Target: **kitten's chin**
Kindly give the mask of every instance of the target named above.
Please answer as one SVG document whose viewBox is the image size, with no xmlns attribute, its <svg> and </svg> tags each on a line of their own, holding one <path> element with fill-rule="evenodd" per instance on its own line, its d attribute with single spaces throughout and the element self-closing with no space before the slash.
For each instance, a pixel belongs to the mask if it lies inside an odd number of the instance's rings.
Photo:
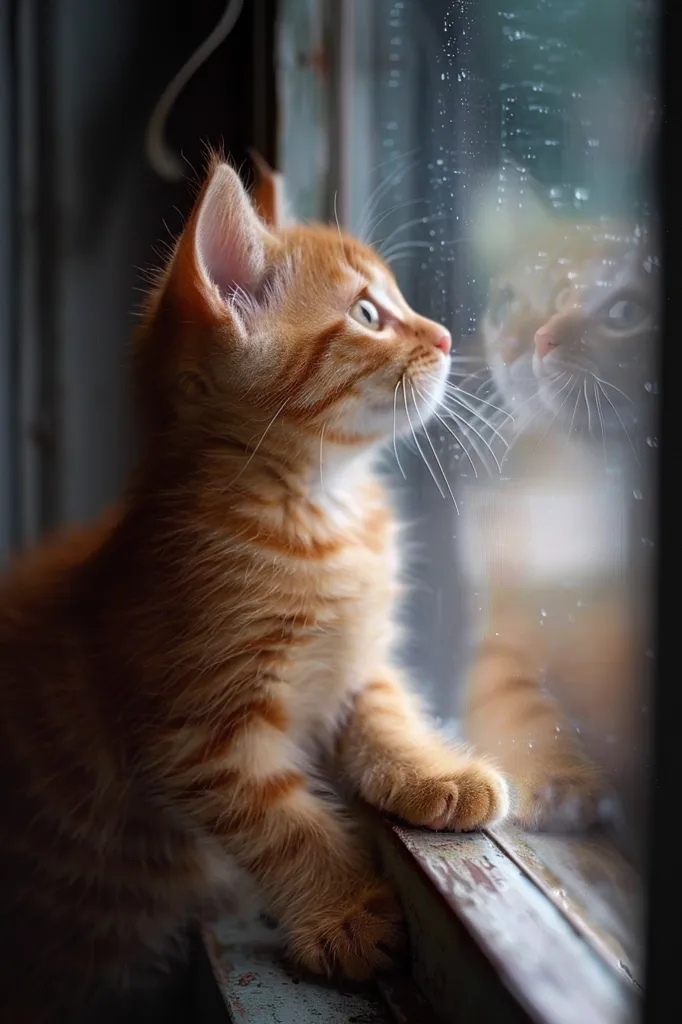
<svg viewBox="0 0 682 1024">
<path fill-rule="evenodd" d="M 445 397 L 450 361 L 449 356 L 438 360 L 438 366 L 403 376 L 396 384 L 392 391 L 368 389 L 346 426 L 357 435 L 364 436 L 372 443 L 396 436 L 403 436 L 421 432 L 428 422 L 436 415 Z"/>
</svg>

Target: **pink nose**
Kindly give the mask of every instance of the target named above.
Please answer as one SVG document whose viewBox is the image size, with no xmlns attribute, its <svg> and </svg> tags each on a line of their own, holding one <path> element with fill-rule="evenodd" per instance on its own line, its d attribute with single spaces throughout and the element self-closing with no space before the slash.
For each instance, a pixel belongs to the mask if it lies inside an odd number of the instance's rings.
<svg viewBox="0 0 682 1024">
<path fill-rule="evenodd" d="M 540 358 L 544 358 L 554 348 L 565 345 L 572 346 L 580 342 L 587 328 L 588 324 L 583 314 L 578 309 L 555 314 L 537 330 L 534 336 L 535 349 Z"/>
<path fill-rule="evenodd" d="M 535 348 L 540 358 L 544 358 L 551 349 L 558 346 L 559 340 L 554 333 L 546 330 L 540 329 L 536 333 L 534 337 Z"/>
<path fill-rule="evenodd" d="M 438 348 L 446 355 L 450 353 L 452 345 L 451 333 L 444 329 L 435 343 L 435 347 Z"/>
</svg>

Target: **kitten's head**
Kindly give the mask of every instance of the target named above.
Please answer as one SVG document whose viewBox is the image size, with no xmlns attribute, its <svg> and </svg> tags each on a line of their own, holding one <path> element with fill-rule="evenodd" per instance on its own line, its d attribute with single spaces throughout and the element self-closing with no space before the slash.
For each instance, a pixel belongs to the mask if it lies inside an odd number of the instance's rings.
<svg viewBox="0 0 682 1024">
<path fill-rule="evenodd" d="M 481 332 L 487 358 L 499 393 L 515 416 L 517 428 L 523 428 L 532 419 L 542 430 L 552 421 L 559 430 L 583 433 L 601 440 L 601 431 L 616 435 L 635 426 L 641 418 L 647 385 L 655 371 L 658 291 L 657 266 L 650 240 L 639 229 L 611 219 L 575 219 L 557 214 L 526 189 L 525 203 L 514 205 L 517 211 L 504 255 L 492 281 L 488 304 L 481 321 Z"/>
<path fill-rule="evenodd" d="M 318 457 L 322 431 L 326 444 L 359 452 L 410 428 L 410 419 L 417 429 L 442 398 L 449 366 L 450 335 L 445 328 L 415 313 L 406 303 L 390 271 L 374 251 L 334 227 L 319 225 L 278 225 L 272 209 L 278 204 L 278 189 L 260 186 L 255 193 L 260 216 L 233 169 L 215 161 L 163 278 L 151 297 L 137 346 L 138 381 L 150 429 L 156 434 L 192 429 L 203 438 L 228 439 L 250 447 L 262 435 L 263 452 L 272 444 L 293 445 Z"/>
</svg>

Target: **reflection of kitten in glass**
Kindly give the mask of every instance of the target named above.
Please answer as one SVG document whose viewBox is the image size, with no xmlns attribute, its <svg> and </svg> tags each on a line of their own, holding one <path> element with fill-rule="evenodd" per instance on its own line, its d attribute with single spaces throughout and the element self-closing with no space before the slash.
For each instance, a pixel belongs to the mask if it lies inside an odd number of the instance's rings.
<svg viewBox="0 0 682 1024">
<path fill-rule="evenodd" d="M 493 279 L 489 302 L 481 321 L 481 335 L 497 394 L 495 401 L 514 417 L 496 424 L 506 443 L 500 480 L 494 488 L 472 492 L 465 517 L 466 559 L 478 589 L 487 599 L 485 631 L 474 660 L 468 689 L 467 736 L 508 773 L 516 789 L 516 819 L 528 828 L 569 829 L 587 826 L 614 807 L 603 799 L 609 779 L 620 793 L 629 773 L 635 774 L 642 723 L 635 720 L 635 708 L 640 708 L 638 660 L 646 644 L 642 636 L 642 565 L 632 557 L 633 501 L 644 487 L 640 455 L 647 450 L 651 396 L 655 392 L 656 268 L 643 233 L 614 222 L 574 220 L 546 212 L 533 192 L 506 228 L 511 245 Z"/>
<path fill-rule="evenodd" d="M 515 419 L 516 430 L 546 429 L 549 424 L 575 435 L 601 441 L 602 434 L 632 439 L 642 416 L 641 392 L 651 375 L 651 338 L 655 323 L 655 293 L 651 278 L 655 266 L 640 236 L 616 224 L 603 222 L 566 222 L 559 218 L 547 226 L 546 236 L 533 239 L 527 257 L 517 253 L 517 263 L 496 277 L 482 325 L 482 335 L 496 386 Z"/>
</svg>

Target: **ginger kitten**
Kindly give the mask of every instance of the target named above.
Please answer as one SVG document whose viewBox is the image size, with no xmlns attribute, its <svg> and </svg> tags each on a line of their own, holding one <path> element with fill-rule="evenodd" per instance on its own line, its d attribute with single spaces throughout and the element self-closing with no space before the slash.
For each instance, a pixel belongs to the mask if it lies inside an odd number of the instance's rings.
<svg viewBox="0 0 682 1024">
<path fill-rule="evenodd" d="M 154 956 L 163 957 L 179 927 L 197 914 L 231 876 L 231 864 L 248 873 L 287 934 L 289 953 L 308 970 L 364 978 L 385 965 L 401 934 L 399 911 L 390 887 L 377 875 L 349 816 L 324 787 L 318 765 L 331 756 L 338 781 L 369 803 L 414 825 L 451 830 L 473 830 L 502 818 L 507 810 L 507 787 L 497 772 L 441 739 L 420 709 L 393 657 L 401 554 L 394 519 L 372 465 L 379 448 L 432 413 L 409 386 L 428 378 L 433 403 L 442 395 L 449 369 L 450 334 L 408 307 L 387 267 L 373 251 L 336 229 L 315 225 L 281 228 L 258 217 L 235 171 L 215 161 L 172 258 L 150 298 L 136 344 L 136 378 L 146 431 L 144 456 L 120 510 L 90 530 L 53 543 L 20 561 L 2 585 L 0 601 L 0 793 L 2 936 L 0 1017 L 16 1024 L 53 1020 L 105 983 L 116 987 Z"/>
</svg>

